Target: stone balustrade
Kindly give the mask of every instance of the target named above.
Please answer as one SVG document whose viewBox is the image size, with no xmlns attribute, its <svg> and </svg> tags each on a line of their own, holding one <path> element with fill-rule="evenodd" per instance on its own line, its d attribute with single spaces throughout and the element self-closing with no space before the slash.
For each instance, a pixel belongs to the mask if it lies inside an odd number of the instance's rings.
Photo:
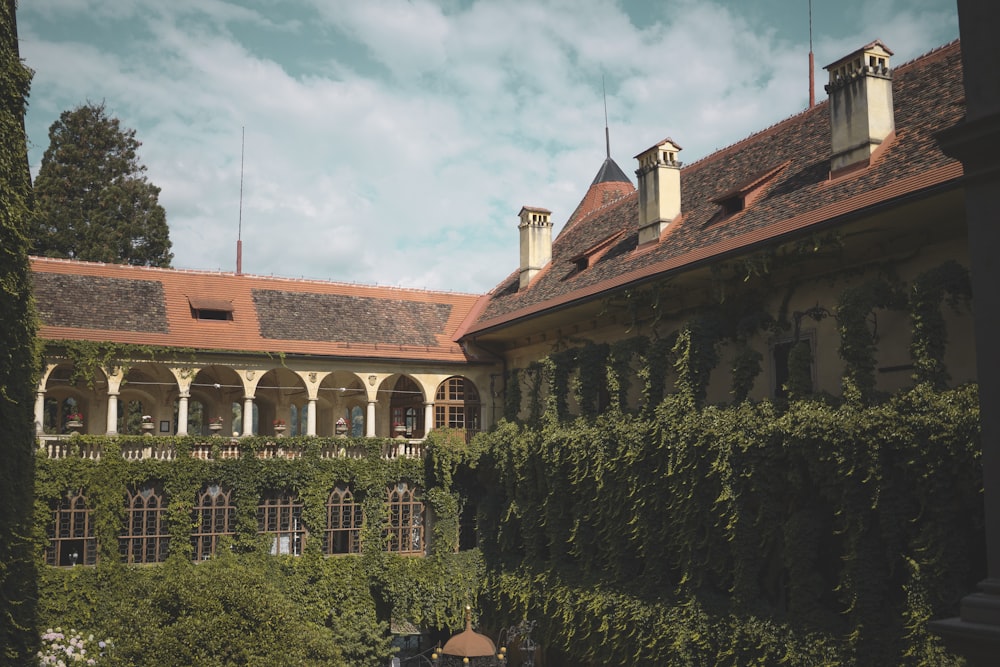
<svg viewBox="0 0 1000 667">
<path fill-rule="evenodd" d="M 101 459 L 103 447 L 99 442 L 86 442 L 72 436 L 58 435 L 44 435 L 38 437 L 39 448 L 44 450 L 49 459 L 80 458 L 97 461 Z M 133 437 L 120 443 L 121 456 L 126 460 L 174 460 L 178 457 L 175 443 L 164 438 L 148 437 L 139 442 Z M 212 438 L 190 446 L 190 457 L 201 460 L 217 460 L 238 458 L 242 450 L 239 438 L 226 438 L 221 443 Z M 388 460 L 400 458 L 420 459 L 424 457 L 424 443 L 421 439 L 397 439 L 385 440 L 382 446 L 381 458 Z M 320 450 L 320 459 L 350 458 L 361 459 L 368 456 L 368 448 L 352 440 L 344 440 L 324 443 Z M 300 459 L 304 453 L 301 447 L 284 445 L 279 437 L 255 448 L 255 455 L 261 459 Z"/>
</svg>

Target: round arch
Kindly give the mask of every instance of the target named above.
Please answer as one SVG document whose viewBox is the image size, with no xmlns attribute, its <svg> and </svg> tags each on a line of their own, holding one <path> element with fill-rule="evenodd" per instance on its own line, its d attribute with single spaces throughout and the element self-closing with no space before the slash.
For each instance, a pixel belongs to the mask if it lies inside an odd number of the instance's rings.
<svg viewBox="0 0 1000 667">
<path fill-rule="evenodd" d="M 425 416 L 423 407 L 427 400 L 419 383 L 411 376 L 404 374 L 395 374 L 385 379 L 379 389 L 381 396 L 388 395 L 389 413 L 389 435 L 394 436 L 402 436 L 408 438 L 423 438 L 426 432 Z"/>
<path fill-rule="evenodd" d="M 225 434 L 242 431 L 242 418 L 244 387 L 239 375 L 233 368 L 221 365 L 210 365 L 202 368 L 196 373 L 190 386 L 188 412 L 188 434 L 209 434 L 212 430 L 211 423 L 222 423 L 218 430 Z"/>
<path fill-rule="evenodd" d="M 347 371 L 335 371 L 324 377 L 318 389 L 316 435 L 334 435 L 337 420 L 343 418 L 348 424 L 347 435 L 358 437 L 365 435 L 367 393 L 361 378 L 354 373 Z"/>
<path fill-rule="evenodd" d="M 61 362 L 49 368 L 43 379 L 42 389 L 45 393 L 41 423 L 41 432 L 47 434 L 60 434 L 73 432 L 98 434 L 105 432 L 107 401 L 107 377 L 99 369 L 89 381 L 74 376 L 74 365 L 69 362 Z M 80 422 L 82 426 L 68 424 Z M 71 421 L 70 417 L 80 417 Z"/>
<path fill-rule="evenodd" d="M 266 435 L 298 434 L 303 422 L 298 417 L 307 413 L 309 399 L 308 390 L 303 379 L 297 374 L 286 368 L 280 367 L 271 369 L 262 375 L 257 385 L 254 397 L 254 401 L 258 414 L 255 432 Z"/>
<path fill-rule="evenodd" d="M 117 417 L 117 433 L 141 434 L 143 417 L 148 415 L 154 424 L 166 420 L 173 422 L 173 415 L 170 409 L 174 399 L 179 395 L 179 388 L 175 376 L 167 367 L 151 362 L 141 362 L 130 367 L 124 377 L 119 391 Z"/>
<path fill-rule="evenodd" d="M 434 428 L 447 428 L 465 431 L 467 438 L 481 429 L 481 419 L 482 409 L 479 391 L 474 382 L 463 376 L 453 376 L 446 379 L 439 384 L 435 393 L 434 404 Z"/>
</svg>

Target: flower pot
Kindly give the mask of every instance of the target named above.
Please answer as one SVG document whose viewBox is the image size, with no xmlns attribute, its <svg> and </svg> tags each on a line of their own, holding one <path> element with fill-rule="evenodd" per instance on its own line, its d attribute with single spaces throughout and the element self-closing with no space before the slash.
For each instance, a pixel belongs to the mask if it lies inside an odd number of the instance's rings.
<svg viewBox="0 0 1000 667">
<path fill-rule="evenodd" d="M 83 427 L 83 422 L 80 420 L 68 420 L 66 423 L 66 428 L 74 431 L 79 429 Z"/>
<path fill-rule="evenodd" d="M 141 429 L 146 432 L 150 432 L 154 430 L 156 424 L 152 423 L 145 422 L 141 424 Z"/>
<path fill-rule="evenodd" d="M 219 423 L 210 423 L 209 426 L 209 430 L 213 432 L 217 432 L 221 430 L 223 424 Z"/>
<path fill-rule="evenodd" d="M 274 429 L 276 435 L 281 436 L 285 432 L 286 428 L 286 426 L 275 426 Z"/>
</svg>

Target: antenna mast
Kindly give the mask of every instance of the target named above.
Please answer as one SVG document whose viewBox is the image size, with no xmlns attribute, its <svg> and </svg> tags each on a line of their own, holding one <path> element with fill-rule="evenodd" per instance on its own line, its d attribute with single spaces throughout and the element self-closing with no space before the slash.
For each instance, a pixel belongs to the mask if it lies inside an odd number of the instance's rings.
<svg viewBox="0 0 1000 667">
<path fill-rule="evenodd" d="M 814 58 L 812 41 L 812 19 L 811 0 L 809 0 L 809 53 L 808 57 L 809 61 L 809 108 L 812 108 L 815 104 L 814 81 Z"/>
<path fill-rule="evenodd" d="M 610 160 L 610 142 L 608 124 L 607 104 L 605 83 L 605 79 L 602 72 L 602 89 L 604 104 L 605 125 L 606 143 L 606 157 Z"/>
<path fill-rule="evenodd" d="M 245 137 L 245 126 L 241 126 L 241 170 L 240 187 L 239 208 L 238 231 L 236 266 L 236 275 L 242 275 L 242 242 L 241 238 L 242 218 L 243 179 L 244 171 Z"/>
</svg>

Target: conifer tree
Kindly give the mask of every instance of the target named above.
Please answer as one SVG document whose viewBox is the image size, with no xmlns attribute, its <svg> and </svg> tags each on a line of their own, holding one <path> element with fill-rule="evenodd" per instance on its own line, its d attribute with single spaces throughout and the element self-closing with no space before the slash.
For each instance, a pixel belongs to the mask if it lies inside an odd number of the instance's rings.
<svg viewBox="0 0 1000 667">
<path fill-rule="evenodd" d="M 135 137 L 135 130 L 121 127 L 119 119 L 109 116 L 104 105 L 88 103 L 63 113 L 49 129 L 50 145 L 44 154 L 35 186 L 36 207 L 33 229 L 34 253 L 47 256 L 146 266 L 169 267 L 172 256 L 165 211 L 158 203 L 159 188 L 148 181 L 145 175 L 146 167 L 138 161 L 137 150 L 141 144 Z"/>
<path fill-rule="evenodd" d="M 1 0 L 0 5 L 0 348 L 3 352 L 0 356 L 0 665 L 31 665 L 40 640 L 36 626 L 37 577 L 32 526 L 35 442 L 33 428 L 33 397 L 36 384 L 36 359 L 34 351 L 35 321 L 31 306 L 27 227 L 31 192 L 23 119 L 31 74 L 19 58 L 14 0 Z"/>
</svg>

